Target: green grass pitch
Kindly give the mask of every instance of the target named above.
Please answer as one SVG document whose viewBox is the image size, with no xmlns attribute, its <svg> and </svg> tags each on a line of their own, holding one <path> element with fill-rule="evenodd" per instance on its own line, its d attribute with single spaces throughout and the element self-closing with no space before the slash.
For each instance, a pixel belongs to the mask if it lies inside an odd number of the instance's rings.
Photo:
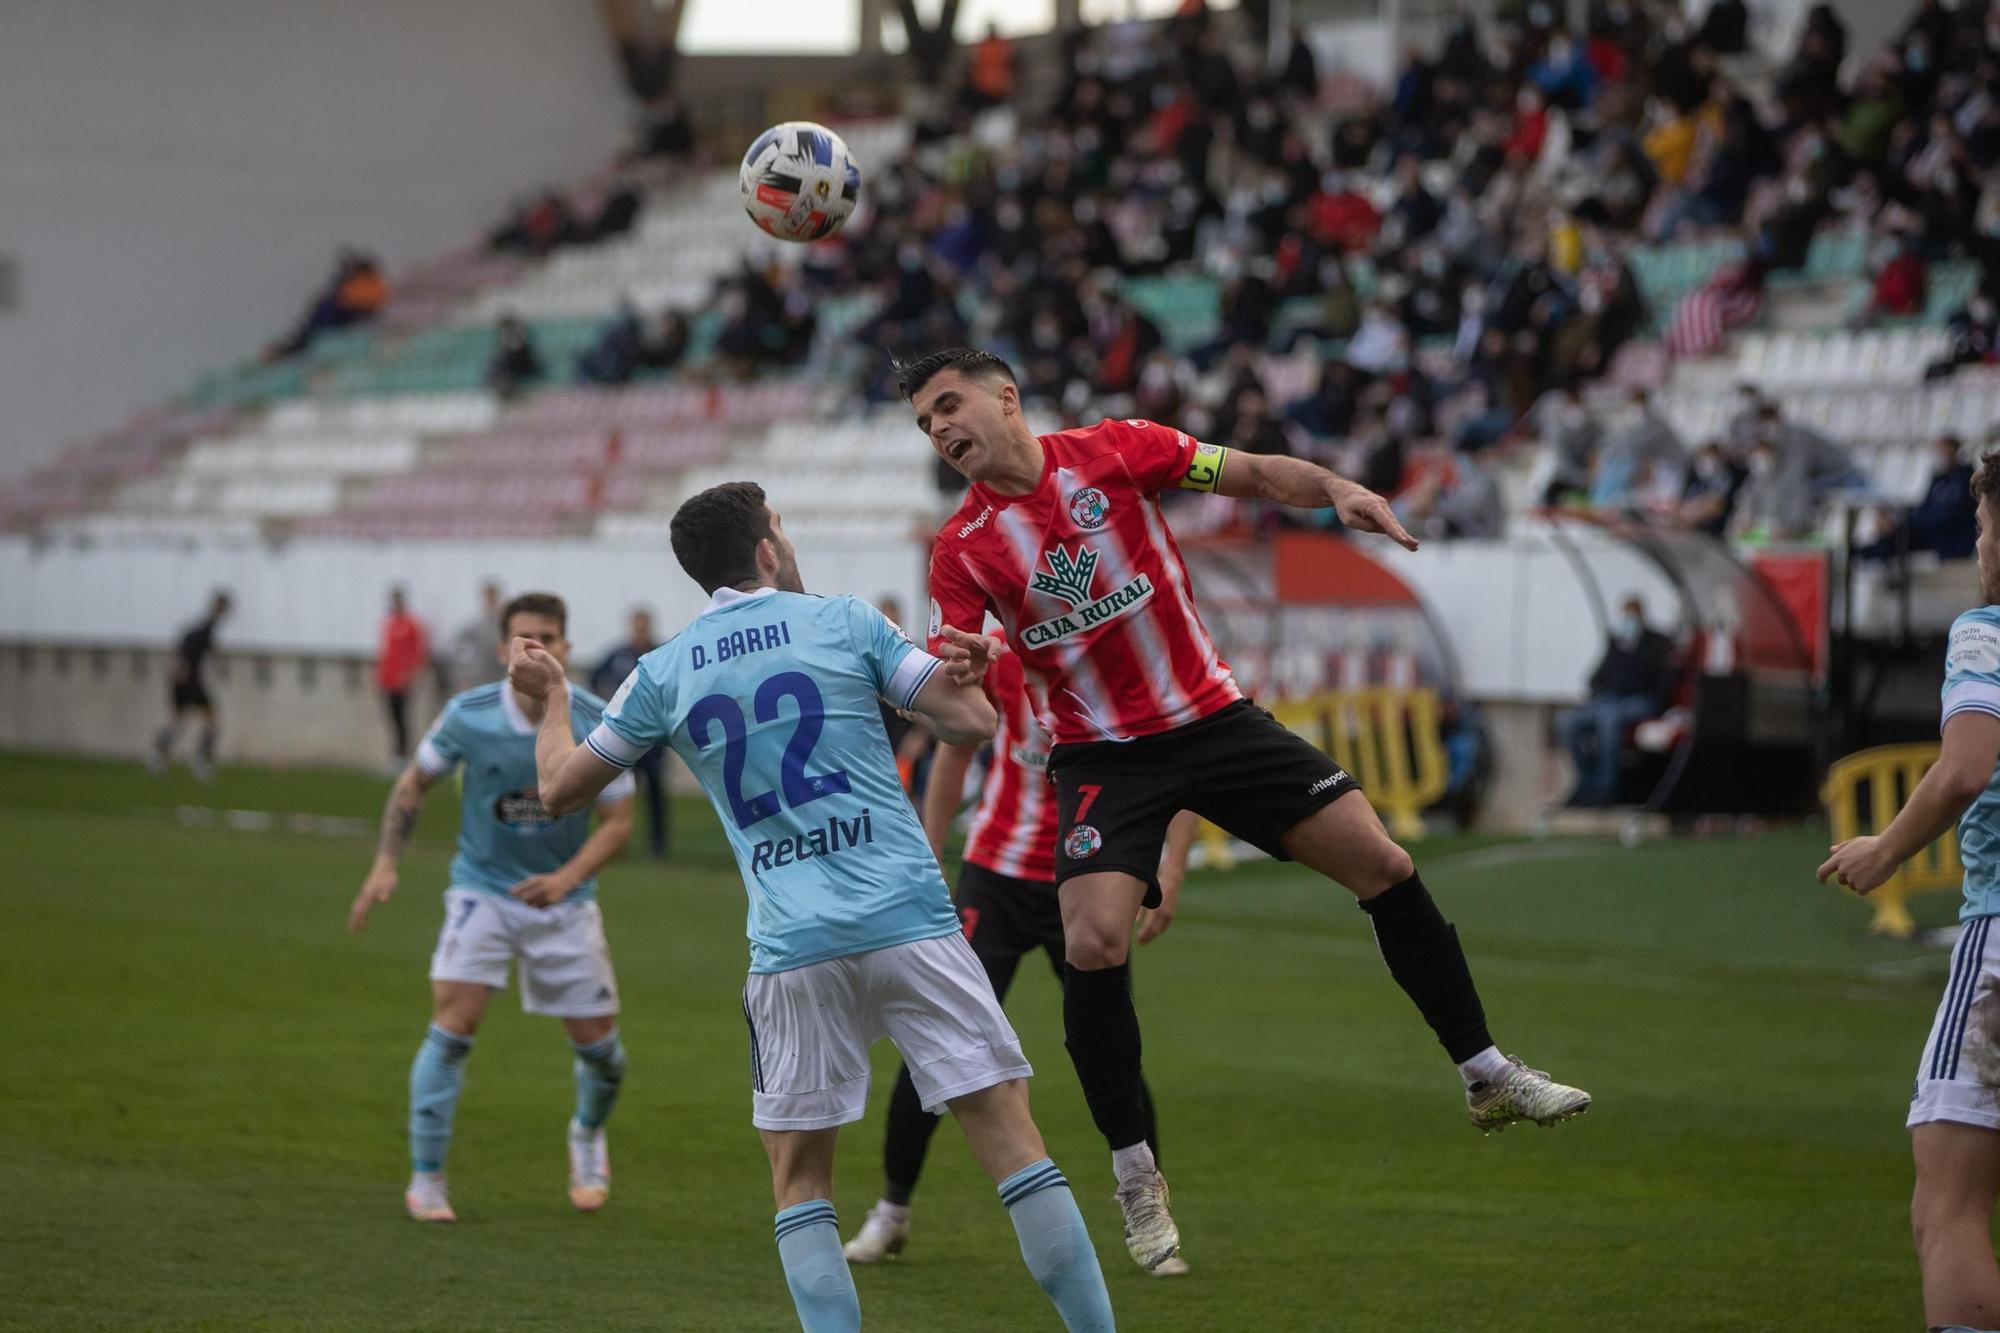
<svg viewBox="0 0 2000 1333">
<path fill-rule="evenodd" d="M 1038 1073 L 1033 1101 L 1052 1152 L 1077 1187 L 1124 1328 L 1160 1330 L 1887 1330 L 1921 1323 L 1907 1229 L 1906 1097 L 1945 969 L 1942 953 L 1868 939 L 1865 906 L 1812 883 L 1823 837 L 1802 832 L 1642 847 L 1431 840 L 1414 849 L 1434 892 L 1461 929 L 1501 1044 L 1597 1094 L 1587 1118 L 1483 1139 L 1465 1124 L 1457 1076 L 1380 964 L 1363 918 L 1342 892 L 1295 868 L 1260 865 L 1193 877 L 1178 924 L 1137 958 L 1147 1068 L 1160 1102 L 1166 1165 L 1193 1275 L 1148 1280 L 1123 1255 L 1108 1168 L 1062 1050 L 1056 985 L 1040 965 L 1025 966 L 1009 1007 Z M 459 1226 L 421 1229 L 403 1218 L 405 1073 L 427 1017 L 425 971 L 455 818 L 448 788 L 437 792 L 395 899 L 359 939 L 343 934 L 343 916 L 371 853 L 368 837 L 181 823 L 179 804 L 374 818 L 387 783 L 353 775 L 227 770 L 212 788 L 106 763 L 0 755 L 0 843 L 7 847 L 0 976 L 0 1327 L 62 1329 L 572 1329 L 779 1330 L 796 1327 L 771 1241 L 767 1169 L 748 1118 L 741 891 L 707 808 L 681 805 L 677 859 L 616 865 L 601 890 L 625 1001 L 631 1075 L 611 1131 L 616 1189 L 606 1212 L 580 1217 L 566 1205 L 562 1131 L 573 1095 L 560 1028 L 498 998 L 472 1055 L 451 1163 Z M 868 1328 L 1019 1331 L 1059 1326 L 1025 1272 L 996 1196 L 948 1125 L 937 1137 L 905 1257 L 856 1275 Z M 881 1046 L 870 1120 L 846 1132 L 835 1200 L 849 1234 L 879 1190 L 880 1117 L 892 1055 Z M 1927 922 L 1949 919 L 1951 903 L 1921 899 Z"/>
</svg>

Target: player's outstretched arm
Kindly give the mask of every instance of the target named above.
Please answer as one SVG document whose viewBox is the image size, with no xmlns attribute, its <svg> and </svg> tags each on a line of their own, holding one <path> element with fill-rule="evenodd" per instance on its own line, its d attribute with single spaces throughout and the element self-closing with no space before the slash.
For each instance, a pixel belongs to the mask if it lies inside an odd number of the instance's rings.
<svg viewBox="0 0 2000 1333">
<path fill-rule="evenodd" d="M 957 745 L 941 742 L 934 753 L 922 811 L 922 822 L 934 856 L 941 862 L 944 855 L 945 840 L 963 797 L 964 782 L 978 747 L 974 745 Z"/>
<path fill-rule="evenodd" d="M 998 719 L 984 689 L 984 676 L 998 645 L 985 635 L 965 633 L 947 625 L 941 631 L 938 655 L 945 669 L 934 670 L 913 701 L 910 709 L 947 745 L 976 746 L 992 739 Z"/>
<path fill-rule="evenodd" d="M 1312 509 L 1334 507 L 1344 525 L 1353 530 L 1384 534 L 1411 551 L 1420 545 L 1402 526 L 1384 497 L 1329 470 L 1301 459 L 1230 451 L 1214 487 L 1216 493 L 1232 497 L 1264 499 L 1294 507 Z"/>
<path fill-rule="evenodd" d="M 1836 845 L 1818 871 L 1819 882 L 1834 880 L 1864 896 L 1882 885 L 1902 863 L 1948 831 L 1991 782 L 2000 754 L 2000 718 L 1984 712 L 1967 711 L 1954 714 L 1945 724 L 1940 756 L 1890 824 L 1878 835 L 1855 838 Z"/>
<path fill-rule="evenodd" d="M 539 800 L 551 816 L 559 817 L 584 808 L 623 771 L 574 742 L 566 678 L 561 663 L 538 643 L 517 636 L 511 643 L 508 678 L 511 685 L 524 696 L 543 701 L 543 715 L 536 737 L 537 784 Z"/>
<path fill-rule="evenodd" d="M 351 906 L 348 924 L 349 933 L 357 933 L 365 928 L 370 910 L 390 899 L 397 887 L 399 860 L 416 826 L 425 796 L 434 779 L 418 765 L 411 762 L 396 779 L 384 810 L 374 862 Z"/>
<path fill-rule="evenodd" d="M 628 798 L 600 803 L 598 823 L 575 855 L 554 873 L 533 875 L 511 887 L 510 895 L 529 906 L 546 907 L 561 902 L 620 854 L 629 841 L 632 829 L 632 800 Z"/>
</svg>

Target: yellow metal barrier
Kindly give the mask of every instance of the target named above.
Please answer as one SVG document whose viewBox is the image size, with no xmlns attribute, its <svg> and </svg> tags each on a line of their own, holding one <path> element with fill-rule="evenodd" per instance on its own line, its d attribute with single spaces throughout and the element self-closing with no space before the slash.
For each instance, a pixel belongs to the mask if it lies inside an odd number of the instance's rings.
<svg viewBox="0 0 2000 1333">
<path fill-rule="evenodd" d="M 1270 710 L 1280 723 L 1312 742 L 1359 781 L 1393 835 L 1406 840 L 1421 838 L 1425 830 L 1419 813 L 1446 793 L 1448 782 L 1448 760 L 1441 737 L 1439 696 L 1427 689 L 1376 686 L 1336 691 L 1272 705 Z M 1199 830 L 1212 867 L 1225 868 L 1232 864 L 1226 833 L 1204 820 Z"/>
<path fill-rule="evenodd" d="M 1821 792 L 1835 842 L 1878 833 L 1890 823 L 1938 757 L 1940 747 L 1933 743 L 1873 747 L 1841 758 L 1832 765 Z M 1907 896 L 1914 892 L 1959 889 L 1963 876 L 1955 828 L 1914 857 L 1868 897 L 1874 909 L 1870 930 L 1897 938 L 1907 938 L 1915 933 L 1915 923 L 1907 907 Z"/>
</svg>

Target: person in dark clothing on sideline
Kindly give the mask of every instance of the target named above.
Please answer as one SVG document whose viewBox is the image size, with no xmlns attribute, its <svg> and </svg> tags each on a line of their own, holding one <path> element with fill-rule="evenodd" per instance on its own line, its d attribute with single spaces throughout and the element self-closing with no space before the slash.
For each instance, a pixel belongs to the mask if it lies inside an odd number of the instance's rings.
<svg viewBox="0 0 2000 1333">
<path fill-rule="evenodd" d="M 186 630 L 177 645 L 170 678 L 170 720 L 157 735 L 146 762 L 153 776 L 163 775 L 171 761 L 171 754 L 183 717 L 192 711 L 200 716 L 202 727 L 196 753 L 189 760 L 189 767 L 199 781 L 207 782 L 212 776 L 218 725 L 214 705 L 203 674 L 205 662 L 214 645 L 214 635 L 219 624 L 228 614 L 232 605 L 229 593 L 218 590 L 212 597 L 208 617 Z"/>
<path fill-rule="evenodd" d="M 1558 721 L 1559 736 L 1575 762 L 1578 784 L 1569 804 L 1582 807 L 1614 804 L 1626 734 L 1632 726 L 1662 713 L 1672 689 L 1673 643 L 1645 623 L 1643 600 L 1635 594 L 1625 598 L 1619 618 L 1613 623 L 1605 653 L 1590 677 L 1590 696 L 1583 706 L 1565 713 Z"/>
<path fill-rule="evenodd" d="M 630 613 L 627 639 L 612 649 L 592 673 L 589 684 L 592 692 L 605 699 L 611 699 L 637 668 L 640 659 L 658 646 L 650 611 L 638 607 Z M 665 787 L 664 751 L 657 745 L 640 758 L 633 767 L 647 811 L 649 832 L 649 855 L 655 859 L 664 858 L 669 847 L 670 821 Z"/>
</svg>

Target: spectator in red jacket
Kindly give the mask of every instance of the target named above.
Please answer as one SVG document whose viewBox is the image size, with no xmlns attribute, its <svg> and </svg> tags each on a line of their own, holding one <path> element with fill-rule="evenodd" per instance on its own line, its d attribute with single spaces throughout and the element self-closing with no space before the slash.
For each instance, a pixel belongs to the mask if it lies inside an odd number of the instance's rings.
<svg viewBox="0 0 2000 1333">
<path fill-rule="evenodd" d="M 1853 321 L 1857 326 L 1870 323 L 1878 318 L 1920 314 L 1925 306 L 1928 282 L 1928 270 L 1917 237 L 1901 233 L 1882 245 L 1884 257 L 1875 273 L 1868 302 Z"/>
<path fill-rule="evenodd" d="M 426 635 L 420 622 L 408 612 L 404 591 L 398 587 L 390 589 L 389 613 L 383 622 L 375 678 L 386 704 L 393 731 L 393 755 L 400 762 L 409 756 L 408 697 L 413 685 L 425 667 L 427 660 Z"/>
</svg>

